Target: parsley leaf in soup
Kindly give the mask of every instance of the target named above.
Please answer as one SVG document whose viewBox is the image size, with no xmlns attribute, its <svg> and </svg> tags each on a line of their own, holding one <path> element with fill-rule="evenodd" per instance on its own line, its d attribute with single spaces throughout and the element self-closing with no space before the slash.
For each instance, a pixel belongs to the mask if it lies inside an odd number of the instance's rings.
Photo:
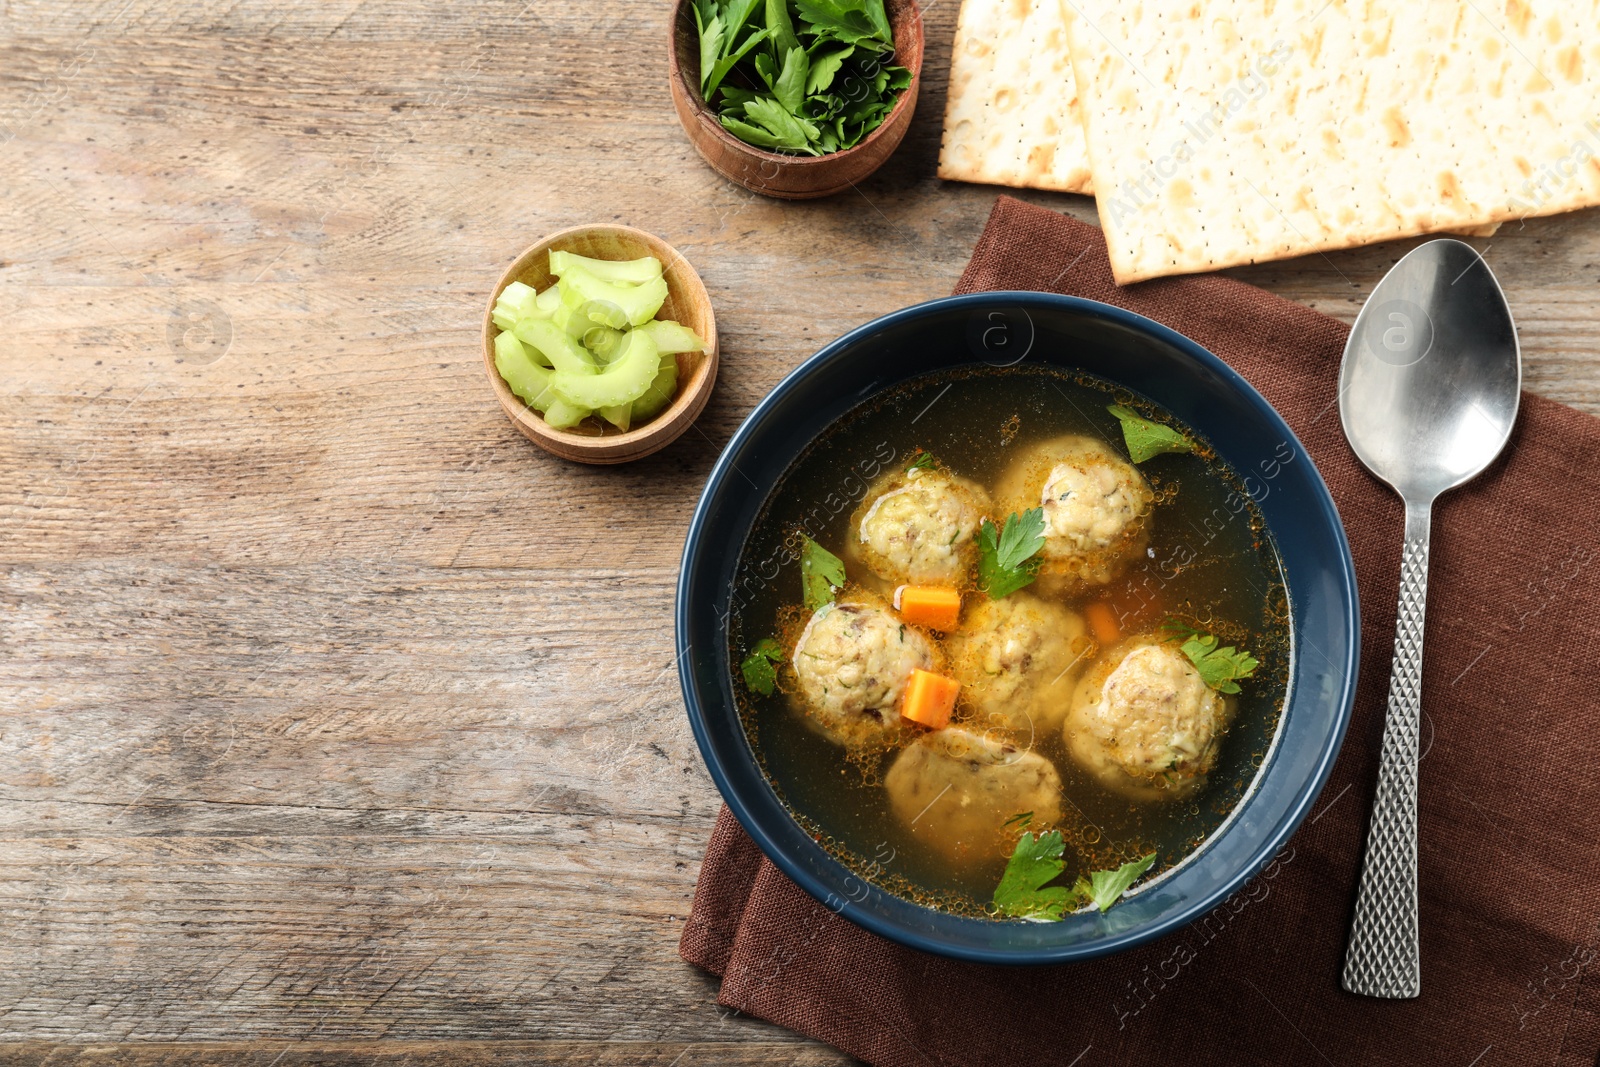
<svg viewBox="0 0 1600 1067">
<path fill-rule="evenodd" d="M 832 602 L 836 591 L 846 584 L 846 574 L 843 561 L 810 538 L 806 538 L 801 553 L 802 582 L 804 603 L 808 611 L 814 612 L 825 604 Z"/>
<path fill-rule="evenodd" d="M 1214 635 L 1202 632 L 1180 620 L 1170 619 L 1162 625 L 1164 630 L 1182 639 L 1180 649 L 1191 661 L 1203 680 L 1209 687 L 1226 694 L 1236 694 L 1241 692 L 1236 680 L 1251 678 L 1260 661 L 1246 651 L 1239 650 L 1232 646 L 1219 647 L 1219 639 Z"/>
<path fill-rule="evenodd" d="M 1046 885 L 1065 869 L 1063 839 L 1059 830 L 1042 834 L 1022 833 L 993 896 L 993 904 L 1001 916 L 1039 922 L 1060 921 L 1071 908 L 1087 903 L 1104 913 L 1155 863 L 1156 854 L 1152 853 L 1112 870 L 1098 871 L 1079 878 L 1071 888 Z M 1005 825 L 1028 825 L 1032 812 L 1011 817 Z"/>
<path fill-rule="evenodd" d="M 1193 452 L 1194 444 L 1190 439 L 1172 428 L 1144 418 L 1128 407 L 1116 403 L 1106 409 L 1121 422 L 1125 443 L 1133 462 L 1140 463 L 1162 453 Z"/>
<path fill-rule="evenodd" d="M 1223 693 L 1234 694 L 1241 692 L 1236 679 L 1249 678 L 1259 664 L 1258 660 L 1245 651 L 1236 650 L 1234 646 L 1217 647 L 1218 639 L 1212 634 L 1186 640 L 1180 648 L 1193 663 L 1208 686 Z"/>
<path fill-rule="evenodd" d="M 979 586 L 990 598 L 999 599 L 1033 583 L 1042 561 L 1035 557 L 1045 543 L 1043 508 L 1033 508 L 1022 513 L 1010 515 L 999 529 L 987 518 L 982 520 L 977 538 L 979 550 Z"/>
<path fill-rule="evenodd" d="M 1139 877 L 1143 875 L 1155 862 L 1156 854 L 1151 853 L 1138 860 L 1124 864 L 1117 869 L 1094 872 L 1086 878 L 1080 876 L 1073 888 L 1073 892 L 1102 912 L 1107 911 Z"/>
<path fill-rule="evenodd" d="M 1064 886 L 1045 886 L 1064 871 L 1064 844 L 1060 831 L 1051 831 L 1040 835 L 1024 832 L 1018 841 L 993 896 L 993 904 L 1002 916 L 1038 922 L 1060 921 L 1072 901 L 1072 893 Z"/>
<path fill-rule="evenodd" d="M 753 691 L 762 695 L 771 695 L 776 684 L 776 664 L 784 658 L 781 648 L 775 639 L 769 637 L 761 640 L 752 648 L 750 654 L 741 662 L 741 672 L 747 686 Z"/>
</svg>

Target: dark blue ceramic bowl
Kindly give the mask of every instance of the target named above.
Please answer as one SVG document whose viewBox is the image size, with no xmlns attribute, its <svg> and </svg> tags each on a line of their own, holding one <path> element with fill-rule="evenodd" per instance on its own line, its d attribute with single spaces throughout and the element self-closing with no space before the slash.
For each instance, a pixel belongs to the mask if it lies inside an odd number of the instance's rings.
<svg viewBox="0 0 1600 1067">
<path fill-rule="evenodd" d="M 693 732 L 712 777 L 734 814 L 768 857 L 810 894 L 862 927 L 917 949 L 985 963 L 1042 964 L 1099 956 L 1154 939 L 1208 913 L 1266 865 L 1307 815 L 1333 765 L 1351 713 L 1358 658 L 1358 611 L 1353 563 L 1334 504 L 1309 457 L 1283 420 L 1236 372 L 1194 342 L 1142 316 L 1096 302 L 1042 293 L 1001 292 L 940 299 L 898 311 L 838 338 L 787 377 L 750 415 L 717 462 L 689 527 L 680 576 L 676 617 L 680 678 Z M 725 624 L 737 559 L 765 498 L 803 448 L 848 410 L 886 388 L 936 369 L 975 363 L 1005 365 L 1026 359 L 1086 371 L 1146 396 L 1201 433 L 1246 481 L 1280 551 L 1291 607 L 1292 650 L 1286 710 L 1255 782 L 1226 822 L 1189 859 L 1105 913 L 1075 914 L 1053 924 L 975 920 L 934 911 L 862 882 L 812 840 L 783 807 L 748 746 L 735 703 Z"/>
</svg>

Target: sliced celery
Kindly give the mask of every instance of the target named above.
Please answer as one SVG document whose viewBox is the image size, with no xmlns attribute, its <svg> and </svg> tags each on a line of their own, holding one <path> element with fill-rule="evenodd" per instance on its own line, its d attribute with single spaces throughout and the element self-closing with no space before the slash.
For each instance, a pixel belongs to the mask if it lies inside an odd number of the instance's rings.
<svg viewBox="0 0 1600 1067">
<path fill-rule="evenodd" d="M 584 333 L 582 340 L 585 348 L 591 352 L 602 366 L 609 365 L 620 351 L 625 336 L 625 332 L 606 326 L 594 326 Z"/>
<path fill-rule="evenodd" d="M 569 307 L 563 303 L 558 305 L 552 314 L 551 321 L 574 340 L 580 340 L 587 331 L 596 324 L 582 314 L 578 307 Z"/>
<path fill-rule="evenodd" d="M 619 330 L 626 329 L 630 326 L 628 309 L 608 300 L 596 300 L 585 296 L 578 285 L 569 285 L 562 289 L 562 309 L 574 313 L 578 319 L 590 325 L 600 325 Z"/>
<path fill-rule="evenodd" d="M 492 314 L 492 319 L 500 329 L 513 329 L 516 323 L 525 319 L 539 319 L 549 317 L 550 312 L 539 307 L 537 301 L 538 294 L 533 288 L 520 282 L 512 281 L 501 293 L 497 299 Z"/>
<path fill-rule="evenodd" d="M 613 283 L 633 285 L 642 284 L 662 276 L 663 270 L 661 262 L 652 256 L 628 261 L 614 261 L 593 259 L 566 252 L 551 250 L 549 258 L 549 269 L 554 276 L 563 277 L 574 267 L 584 270 L 598 279 Z"/>
<path fill-rule="evenodd" d="M 598 372 L 598 366 L 594 358 L 586 349 L 549 319 L 521 320 L 515 330 L 517 338 L 526 344 L 540 351 L 557 371 L 573 376 L 592 376 Z"/>
<path fill-rule="evenodd" d="M 631 403 L 644 394 L 658 373 L 660 357 L 654 343 L 646 333 L 636 330 L 627 334 L 621 351 L 613 362 L 598 374 L 569 374 L 558 368 L 552 377 L 552 386 L 560 397 L 573 405 L 595 409 Z"/>
<path fill-rule="evenodd" d="M 555 282 L 537 295 L 536 306 L 541 310 L 547 312 L 556 324 L 575 338 L 580 338 L 590 324 L 585 321 L 580 324 L 562 304 L 560 284 Z"/>
<path fill-rule="evenodd" d="M 674 321 L 654 319 L 668 296 L 661 262 L 651 256 L 629 261 L 598 260 L 566 252 L 550 252 L 550 273 L 560 279 L 539 292 L 520 282 L 509 283 L 497 299 L 491 318 L 502 331 L 495 339 L 495 365 L 514 393 L 541 413 L 552 428 L 570 428 L 595 413 L 623 431 L 663 411 L 675 397 L 679 375 L 677 353 L 706 351 L 705 341 L 692 330 Z"/>
<path fill-rule="evenodd" d="M 674 354 L 682 352 L 703 352 L 706 348 L 704 340 L 694 331 L 672 320 L 652 320 L 637 328 L 648 331 L 661 354 Z"/>
<path fill-rule="evenodd" d="M 496 302 L 498 306 L 502 306 L 519 316 L 525 315 L 539 317 L 536 305 L 537 293 L 532 287 L 514 280 L 502 290 Z"/>
<path fill-rule="evenodd" d="M 526 348 L 513 334 L 507 331 L 502 331 L 495 336 L 494 346 L 497 359 L 504 358 L 509 358 L 514 355 L 526 355 Z"/>
<path fill-rule="evenodd" d="M 631 414 L 633 422 L 641 422 L 657 415 L 669 405 L 675 396 L 679 372 L 676 355 L 661 354 L 658 372 L 642 396 L 634 401 Z"/>
<path fill-rule="evenodd" d="M 651 320 L 669 295 L 666 283 L 661 276 L 631 287 L 608 282 L 574 265 L 562 276 L 562 304 L 569 307 L 589 305 L 584 310 L 591 320 L 620 328 L 625 325 L 639 326 Z M 619 322 L 595 317 L 603 311 L 608 317 L 620 312 L 627 322 Z"/>
<path fill-rule="evenodd" d="M 519 352 L 535 364 L 545 368 L 553 365 L 540 349 L 524 344 L 513 331 L 507 330 L 497 334 L 495 341 L 495 348 L 498 359 L 502 352 Z"/>
<path fill-rule="evenodd" d="M 544 413 L 544 418 L 547 424 L 556 429 L 565 429 L 574 426 L 593 413 L 590 409 L 571 404 L 559 398 L 552 401 Z"/>
<path fill-rule="evenodd" d="M 500 333 L 495 340 L 495 367 L 512 391 L 530 406 L 542 412 L 558 399 L 551 387 L 551 372 L 535 363 L 528 349 L 512 333 Z"/>
</svg>

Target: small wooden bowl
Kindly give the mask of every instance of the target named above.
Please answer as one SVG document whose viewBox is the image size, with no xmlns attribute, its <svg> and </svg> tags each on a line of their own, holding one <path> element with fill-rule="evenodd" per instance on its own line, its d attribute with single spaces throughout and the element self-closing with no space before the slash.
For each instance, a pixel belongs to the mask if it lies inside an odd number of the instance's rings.
<svg viewBox="0 0 1600 1067">
<path fill-rule="evenodd" d="M 542 448 L 565 459 L 594 464 L 616 464 L 638 459 L 661 449 L 685 432 L 706 405 L 715 381 L 718 362 L 718 342 L 714 316 L 708 294 L 696 270 L 671 246 L 651 234 L 627 226 L 603 224 L 570 228 L 551 235 L 524 251 L 509 267 L 491 293 L 485 312 L 483 331 L 485 370 L 500 404 L 517 429 Z M 627 260 L 651 255 L 662 261 L 669 295 L 656 317 L 674 320 L 696 331 L 709 345 L 706 353 L 678 353 L 679 385 L 672 403 L 656 417 L 624 433 L 593 416 L 569 430 L 554 429 L 513 393 L 495 366 L 494 337 L 500 332 L 491 319 L 493 308 L 502 290 L 515 280 L 541 290 L 553 282 L 548 269 L 548 254 L 553 248 L 596 259 Z"/>
<path fill-rule="evenodd" d="M 837 194 L 867 178 L 887 160 L 905 136 L 915 110 L 924 51 L 923 21 L 915 0 L 887 0 L 886 6 L 896 46 L 891 62 L 909 69 L 913 78 L 881 125 L 854 148 L 818 157 L 771 152 L 744 143 L 725 130 L 701 95 L 697 29 L 690 0 L 677 0 L 670 24 L 669 83 L 677 114 L 693 145 L 715 171 L 751 191 L 781 199 L 811 199 Z"/>
</svg>

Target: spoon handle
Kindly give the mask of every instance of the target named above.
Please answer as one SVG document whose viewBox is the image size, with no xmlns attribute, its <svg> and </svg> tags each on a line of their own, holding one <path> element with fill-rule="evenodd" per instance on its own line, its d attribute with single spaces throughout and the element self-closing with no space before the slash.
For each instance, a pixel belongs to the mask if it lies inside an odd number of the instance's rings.
<svg viewBox="0 0 1600 1067">
<path fill-rule="evenodd" d="M 1386 722 L 1383 736 L 1377 787 L 1342 984 L 1350 992 L 1384 998 L 1408 998 L 1420 995 L 1417 882 L 1417 784 L 1421 705 L 1420 701 L 1431 504 L 1408 503 L 1395 638 Z"/>
</svg>

